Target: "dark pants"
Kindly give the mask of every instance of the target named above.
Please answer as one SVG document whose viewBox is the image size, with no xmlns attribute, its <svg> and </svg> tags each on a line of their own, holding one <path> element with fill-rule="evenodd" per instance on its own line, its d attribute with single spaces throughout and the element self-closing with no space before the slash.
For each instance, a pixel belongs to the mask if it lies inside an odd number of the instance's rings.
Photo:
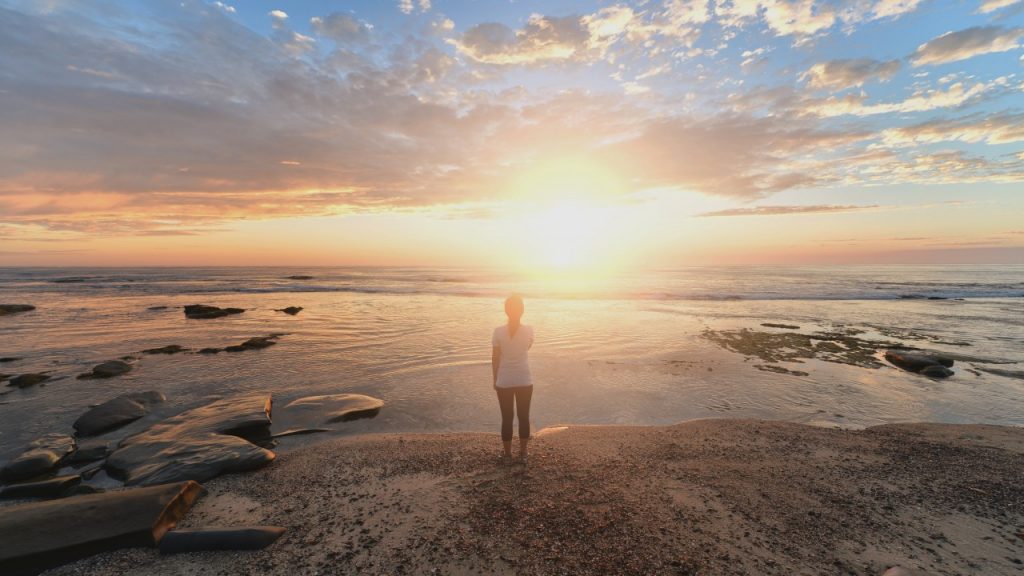
<svg viewBox="0 0 1024 576">
<path fill-rule="evenodd" d="M 502 420 L 501 433 L 503 441 L 511 441 L 513 437 L 513 425 L 514 405 L 518 414 L 520 439 L 528 439 L 530 435 L 530 428 L 529 413 L 533 387 L 528 385 L 519 387 L 496 388 L 498 397 Z"/>
</svg>

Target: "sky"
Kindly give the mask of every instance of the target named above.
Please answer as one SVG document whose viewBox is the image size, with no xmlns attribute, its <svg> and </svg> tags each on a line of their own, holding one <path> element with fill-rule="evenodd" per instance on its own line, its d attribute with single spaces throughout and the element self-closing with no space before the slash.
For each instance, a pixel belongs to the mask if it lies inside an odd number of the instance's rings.
<svg viewBox="0 0 1024 576">
<path fill-rule="evenodd" d="M 334 1 L 292 0 L 0 0 L 0 265 L 399 265 L 549 268 L 761 264 L 1024 263 L 1024 0 L 641 0 L 637 1 L 413 0 Z"/>
</svg>

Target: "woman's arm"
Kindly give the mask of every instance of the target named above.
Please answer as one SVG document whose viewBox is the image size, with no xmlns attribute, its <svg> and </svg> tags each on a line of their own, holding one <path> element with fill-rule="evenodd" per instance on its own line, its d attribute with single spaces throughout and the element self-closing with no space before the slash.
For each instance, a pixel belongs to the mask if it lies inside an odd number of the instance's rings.
<svg viewBox="0 0 1024 576">
<path fill-rule="evenodd" d="M 492 346 L 492 384 L 496 389 L 496 381 L 501 358 L 501 350 L 500 346 Z"/>
</svg>

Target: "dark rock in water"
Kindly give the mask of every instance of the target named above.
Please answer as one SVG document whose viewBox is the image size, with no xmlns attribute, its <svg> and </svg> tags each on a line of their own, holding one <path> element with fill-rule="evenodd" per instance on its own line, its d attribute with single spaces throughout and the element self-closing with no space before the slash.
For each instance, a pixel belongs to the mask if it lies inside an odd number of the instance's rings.
<svg viewBox="0 0 1024 576">
<path fill-rule="evenodd" d="M 361 418 L 371 418 L 377 415 L 385 403 L 381 400 L 368 396 L 357 394 L 338 394 L 332 395 L 315 396 L 298 399 L 288 404 L 280 411 L 278 424 L 290 423 L 313 425 L 353 420 Z"/>
<path fill-rule="evenodd" d="M 59 434 L 49 434 L 30 443 L 22 453 L 7 463 L 0 471 L 0 480 L 7 482 L 16 482 L 30 480 L 53 472 L 69 454 L 75 450 L 76 444 L 75 439 L 70 436 Z"/>
<path fill-rule="evenodd" d="M 152 306 L 147 308 L 147 310 L 154 311 L 164 310 L 168 308 L 168 306 L 164 305 L 158 305 L 156 306 Z"/>
<path fill-rule="evenodd" d="M 19 357 L 0 357 L 0 363 L 5 363 L 12 362 L 23 359 Z"/>
<path fill-rule="evenodd" d="M 887 350 L 884 355 L 886 360 L 898 367 L 911 372 L 920 372 L 929 366 L 952 367 L 954 360 L 943 356 L 920 354 L 894 350 Z"/>
<path fill-rule="evenodd" d="M 984 372 L 1008 378 L 1019 379 L 1024 380 L 1024 371 L 1018 371 L 993 368 L 987 368 L 979 367 L 978 369 Z"/>
<path fill-rule="evenodd" d="M 168 345 L 158 348 L 154 348 L 143 350 L 142 353 L 147 354 L 165 354 L 169 355 L 179 353 L 185 351 L 186 349 L 179 345 Z"/>
<path fill-rule="evenodd" d="M 242 527 L 209 528 L 195 529 L 181 529 L 168 531 L 160 541 L 159 549 L 162 554 L 170 554 L 188 552 L 230 550 L 256 550 L 265 548 L 274 542 L 285 532 L 286 528 L 274 526 L 250 526 Z"/>
<path fill-rule="evenodd" d="M 274 309 L 277 311 L 283 312 L 290 315 L 296 315 L 303 310 L 303 307 L 290 306 L 282 309 Z"/>
<path fill-rule="evenodd" d="M 36 502 L 6 507 L 0 517 L 0 574 L 11 576 L 37 574 L 45 569 L 99 553 L 127 547 L 155 547 L 167 531 L 183 517 L 204 489 L 195 482 L 180 483 L 70 497 L 62 500 Z"/>
<path fill-rule="evenodd" d="M 946 297 L 934 296 L 930 296 L 926 299 L 931 300 L 945 300 L 949 299 Z"/>
<path fill-rule="evenodd" d="M 221 308 L 213 306 L 197 304 L 195 305 L 186 305 L 184 309 L 185 317 L 195 319 L 206 319 L 217 318 L 229 315 L 242 313 L 246 310 L 238 308 Z"/>
<path fill-rule="evenodd" d="M 307 275 L 294 275 L 290 276 L 287 276 L 286 279 L 297 280 L 310 280 L 314 278 L 313 276 Z"/>
<path fill-rule="evenodd" d="M 757 369 L 762 371 L 783 374 L 787 374 L 797 376 L 809 376 L 809 373 L 803 371 L 791 370 L 781 366 L 773 365 L 765 365 L 759 364 L 754 366 Z"/>
<path fill-rule="evenodd" d="M 17 313 L 30 311 L 36 308 L 34 305 L 22 304 L 0 304 L 0 316 L 3 316 Z"/>
<path fill-rule="evenodd" d="M 920 370 L 919 374 L 933 378 L 946 378 L 954 374 L 953 370 L 941 365 L 937 364 L 935 365 L 928 366 Z"/>
<path fill-rule="evenodd" d="M 251 394 L 243 396 L 223 399 L 169 418 L 140 433 L 124 439 L 106 461 L 106 467 L 113 475 L 123 478 L 128 485 L 149 485 L 188 479 L 202 481 L 224 473 L 252 470 L 271 462 L 275 457 L 274 453 L 255 445 L 243 438 L 266 435 L 271 422 L 270 417 L 272 402 L 270 394 Z"/>
<path fill-rule="evenodd" d="M 76 283 L 81 283 L 92 278 L 86 277 L 65 277 L 63 278 L 57 278 L 50 281 L 53 283 L 61 284 Z"/>
<path fill-rule="evenodd" d="M 217 354 L 223 351 L 223 348 L 218 348 L 208 347 L 202 349 L 197 352 L 200 354 Z"/>
<path fill-rule="evenodd" d="M 94 366 L 91 372 L 80 374 L 77 379 L 98 378 L 108 378 L 124 374 L 128 372 L 132 369 L 131 365 L 121 360 L 111 360 Z"/>
<path fill-rule="evenodd" d="M 277 335 L 271 335 L 267 336 L 255 337 L 249 339 L 240 345 L 227 346 L 224 350 L 228 352 L 237 352 L 260 349 L 266 348 L 276 344 Z"/>
<path fill-rule="evenodd" d="M 19 388 L 26 388 L 48 380 L 50 376 L 45 374 L 33 373 L 23 374 L 10 378 L 7 386 L 13 386 Z"/>
<path fill-rule="evenodd" d="M 784 324 L 776 323 L 762 323 L 761 326 L 785 329 L 791 329 L 795 330 L 800 329 L 800 326 Z"/>
<path fill-rule="evenodd" d="M 165 398 L 162 393 L 155 391 L 140 393 L 132 393 L 117 397 L 90 409 L 77 419 L 73 425 L 77 436 L 94 436 L 123 426 L 140 418 L 146 414 L 152 404 L 163 402 Z"/>
<path fill-rule="evenodd" d="M 104 459 L 110 454 L 110 447 L 108 443 L 100 440 L 90 440 L 88 441 L 80 442 L 76 450 L 67 462 L 72 465 L 80 465 Z"/>
<path fill-rule="evenodd" d="M 80 483 L 82 479 L 77 475 L 67 475 L 34 482 L 20 483 L 7 485 L 0 493 L 0 498 L 55 498 L 63 496 L 72 488 Z"/>
<path fill-rule="evenodd" d="M 925 295 L 913 294 L 905 294 L 903 295 L 899 295 L 900 300 L 901 299 L 908 299 L 912 300 L 925 299 Z"/>
</svg>

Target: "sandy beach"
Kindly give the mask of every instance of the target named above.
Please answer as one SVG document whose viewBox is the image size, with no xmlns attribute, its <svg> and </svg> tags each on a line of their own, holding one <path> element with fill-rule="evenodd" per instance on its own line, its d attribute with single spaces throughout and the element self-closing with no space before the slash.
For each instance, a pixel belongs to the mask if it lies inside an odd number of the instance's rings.
<svg viewBox="0 0 1024 576">
<path fill-rule="evenodd" d="M 485 434 L 371 435 L 341 438 L 283 453 L 272 465 L 254 473 L 221 477 L 205 483 L 208 493 L 187 516 L 181 527 L 269 524 L 288 527 L 287 533 L 268 550 L 162 556 L 154 549 L 134 549 L 100 555 L 52 570 L 49 574 L 446 574 L 880 574 L 895 564 L 927 574 L 1020 574 L 1024 560 L 1024 429 L 981 425 L 898 424 L 853 431 L 757 420 L 698 420 L 667 427 L 576 426 L 542 431 L 533 442 L 529 468 L 499 464 L 497 436 Z"/>
</svg>

